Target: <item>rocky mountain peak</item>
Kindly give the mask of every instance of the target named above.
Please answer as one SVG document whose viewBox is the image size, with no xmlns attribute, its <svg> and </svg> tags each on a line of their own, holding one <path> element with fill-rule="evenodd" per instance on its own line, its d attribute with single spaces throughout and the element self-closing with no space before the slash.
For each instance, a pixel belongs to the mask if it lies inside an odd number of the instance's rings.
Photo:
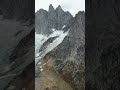
<svg viewBox="0 0 120 90">
<path fill-rule="evenodd" d="M 49 12 L 54 11 L 54 8 L 52 4 L 50 4 L 49 7 Z"/>
<path fill-rule="evenodd" d="M 60 14 L 64 14 L 65 13 L 61 6 L 60 5 L 56 8 L 56 12 Z"/>
<path fill-rule="evenodd" d="M 62 27 L 68 23 L 71 19 L 72 18 L 74 17 L 68 12 L 64 12 L 64 11 L 60 5 L 55 9 L 54 8 L 52 4 L 50 4 L 49 9 L 49 11 L 43 10 L 39 10 L 36 14 L 36 19 L 35 17 L 36 21 L 35 19 L 36 23 L 36 33 L 46 34 L 50 34 L 48 33 L 52 32 L 52 30 L 53 28 L 58 30 L 62 30 Z M 45 13 L 42 13 L 43 12 Z"/>
<path fill-rule="evenodd" d="M 60 5 L 55 9 L 58 10 L 62 10 L 62 7 Z"/>
<path fill-rule="evenodd" d="M 47 13 L 47 11 L 43 9 L 40 9 L 37 14 L 40 13 L 38 14 L 42 14 Z"/>
</svg>

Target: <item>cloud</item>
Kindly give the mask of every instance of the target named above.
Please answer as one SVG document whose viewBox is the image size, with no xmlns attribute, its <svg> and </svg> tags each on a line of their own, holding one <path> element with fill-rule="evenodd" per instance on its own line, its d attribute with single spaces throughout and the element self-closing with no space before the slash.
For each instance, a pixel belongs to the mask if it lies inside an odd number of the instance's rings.
<svg viewBox="0 0 120 90">
<path fill-rule="evenodd" d="M 74 15 L 79 11 L 81 11 L 85 10 L 85 0 L 35 0 L 35 12 L 40 9 L 42 8 L 46 10 L 48 10 L 50 4 L 52 4 L 55 8 L 59 5 L 61 5 L 62 8 L 66 11 L 68 11 Z"/>
</svg>

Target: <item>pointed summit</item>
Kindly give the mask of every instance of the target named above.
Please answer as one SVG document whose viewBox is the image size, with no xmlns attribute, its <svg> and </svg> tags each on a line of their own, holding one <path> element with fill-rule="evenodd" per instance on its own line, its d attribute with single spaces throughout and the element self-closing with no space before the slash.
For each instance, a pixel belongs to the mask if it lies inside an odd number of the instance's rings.
<svg viewBox="0 0 120 90">
<path fill-rule="evenodd" d="M 60 5 L 57 7 L 60 9 L 62 9 Z"/>
<path fill-rule="evenodd" d="M 54 8 L 51 3 L 49 6 L 49 12 L 54 11 Z"/>
<path fill-rule="evenodd" d="M 63 10 L 60 5 L 55 9 L 58 10 L 62 10 L 63 12 Z"/>
</svg>

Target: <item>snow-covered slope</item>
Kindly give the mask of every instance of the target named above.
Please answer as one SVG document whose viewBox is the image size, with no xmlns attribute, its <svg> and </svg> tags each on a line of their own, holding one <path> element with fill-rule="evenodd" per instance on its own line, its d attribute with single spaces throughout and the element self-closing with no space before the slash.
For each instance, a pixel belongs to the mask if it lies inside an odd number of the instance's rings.
<svg viewBox="0 0 120 90">
<path fill-rule="evenodd" d="M 36 34 L 35 32 L 35 62 L 36 64 L 40 62 L 41 58 L 42 58 L 48 53 L 54 49 L 56 47 L 63 41 L 65 37 L 68 33 L 68 32 L 69 31 L 65 32 L 61 30 L 54 30 L 52 34 L 48 36 L 40 34 Z M 52 38 L 56 37 L 57 36 L 57 38 L 56 38 L 51 42 L 49 42 L 49 39 Z M 45 43 L 47 43 L 47 45 L 45 46 L 42 45 Z M 40 51 L 40 50 L 42 47 L 43 49 Z"/>
</svg>

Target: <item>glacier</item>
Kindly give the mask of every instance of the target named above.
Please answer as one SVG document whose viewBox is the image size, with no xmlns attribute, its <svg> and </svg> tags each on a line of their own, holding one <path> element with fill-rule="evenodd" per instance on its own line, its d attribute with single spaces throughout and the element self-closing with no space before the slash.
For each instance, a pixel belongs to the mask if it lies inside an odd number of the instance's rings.
<svg viewBox="0 0 120 90">
<path fill-rule="evenodd" d="M 67 35 L 68 35 L 69 31 L 65 32 L 61 30 L 58 30 L 52 29 L 53 31 L 53 33 L 48 36 L 47 35 L 39 34 L 35 33 L 35 65 L 39 64 L 40 63 L 41 64 L 40 60 L 48 53 L 58 46 L 64 39 Z M 47 44 L 47 47 L 41 51 L 39 51 L 43 45 L 44 48 L 43 43 L 44 43 L 49 39 L 53 37 L 57 37 L 56 36 L 58 37 L 54 40 L 53 41 L 51 44 L 50 42 L 48 46 Z"/>
</svg>

